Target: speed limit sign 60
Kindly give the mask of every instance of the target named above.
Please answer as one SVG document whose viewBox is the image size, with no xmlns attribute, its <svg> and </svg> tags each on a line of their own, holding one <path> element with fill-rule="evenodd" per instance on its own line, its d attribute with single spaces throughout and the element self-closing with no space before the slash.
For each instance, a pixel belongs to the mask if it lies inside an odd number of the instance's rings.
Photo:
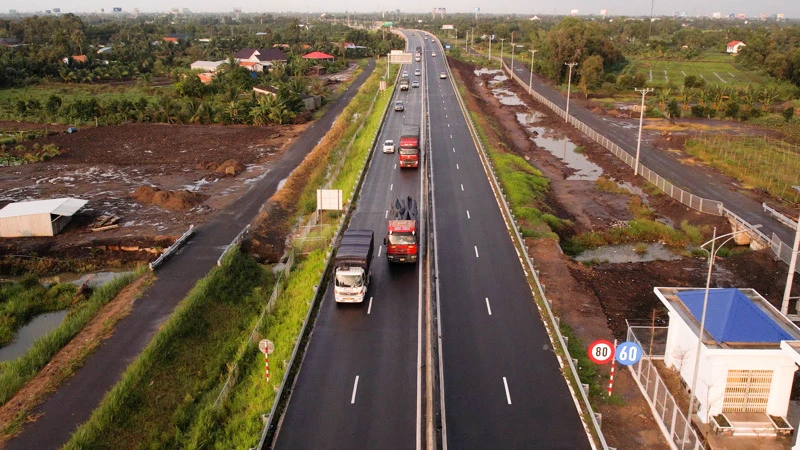
<svg viewBox="0 0 800 450">
<path fill-rule="evenodd" d="M 596 340 L 588 347 L 588 356 L 590 360 L 597 364 L 604 364 L 608 363 L 614 359 L 614 347 L 612 343 L 606 340 Z"/>
</svg>

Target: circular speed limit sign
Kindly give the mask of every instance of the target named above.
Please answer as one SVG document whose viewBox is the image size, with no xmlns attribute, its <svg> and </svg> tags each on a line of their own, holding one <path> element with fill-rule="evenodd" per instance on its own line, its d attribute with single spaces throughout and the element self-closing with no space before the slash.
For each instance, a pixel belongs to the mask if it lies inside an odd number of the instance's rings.
<svg viewBox="0 0 800 450">
<path fill-rule="evenodd" d="M 588 355 L 591 361 L 597 364 L 604 364 L 608 363 L 614 359 L 614 347 L 612 343 L 606 340 L 596 340 L 588 347 Z"/>
</svg>

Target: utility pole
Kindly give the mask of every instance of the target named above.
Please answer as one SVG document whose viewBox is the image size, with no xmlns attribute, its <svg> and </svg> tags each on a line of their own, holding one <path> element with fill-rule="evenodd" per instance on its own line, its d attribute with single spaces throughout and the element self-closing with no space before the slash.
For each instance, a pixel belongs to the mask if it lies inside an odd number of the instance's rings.
<svg viewBox="0 0 800 450">
<path fill-rule="evenodd" d="M 643 120 L 645 105 L 645 98 L 646 94 L 653 91 L 653 88 L 635 88 L 635 91 L 642 93 L 642 99 L 640 111 L 640 119 L 638 136 L 637 145 L 636 157 L 635 162 L 635 176 L 638 175 L 638 170 L 640 154 L 641 140 L 642 128 L 643 124 Z"/>
<path fill-rule="evenodd" d="M 503 56 L 504 42 L 505 38 L 500 38 L 501 42 L 501 48 L 500 63 L 500 67 L 502 70 L 503 62 Z"/>
<path fill-rule="evenodd" d="M 571 76 L 572 68 L 578 64 L 579 63 L 575 62 L 569 63 L 565 62 L 565 65 L 569 66 L 568 84 L 567 102 L 566 107 L 565 121 L 568 121 L 569 113 L 570 98 L 571 82 Z"/>
<path fill-rule="evenodd" d="M 796 227 L 796 233 L 793 245 L 786 285 L 781 308 L 781 312 L 785 317 L 788 313 L 788 309 L 796 265 L 798 254 L 798 249 L 800 246 L 800 217 L 798 220 Z M 793 189 L 800 190 L 800 186 L 793 186 Z"/>
<path fill-rule="evenodd" d="M 490 61 L 491 59 L 492 41 L 492 36 L 490 33 L 489 38 L 489 50 L 488 55 Z"/>
<path fill-rule="evenodd" d="M 529 87 L 528 92 L 530 96 L 532 89 L 532 83 L 534 66 L 535 54 L 538 50 L 534 49 L 530 49 L 529 51 L 531 52 L 532 56 L 531 69 L 530 74 Z"/>
</svg>

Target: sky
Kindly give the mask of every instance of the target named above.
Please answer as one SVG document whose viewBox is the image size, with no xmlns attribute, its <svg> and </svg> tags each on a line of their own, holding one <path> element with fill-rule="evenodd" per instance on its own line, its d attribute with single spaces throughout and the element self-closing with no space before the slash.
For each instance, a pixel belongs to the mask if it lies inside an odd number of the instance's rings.
<svg viewBox="0 0 800 450">
<path fill-rule="evenodd" d="M 599 15 L 602 8 L 608 10 L 608 15 L 649 16 L 652 1 L 646 0 L 570 0 L 555 2 L 539 0 L 433 0 L 429 2 L 420 0 L 301 0 L 289 3 L 292 9 L 282 10 L 279 3 L 260 0 L 233 0 L 222 2 L 215 0 L 3 0 L 0 13 L 14 9 L 18 12 L 33 12 L 56 8 L 60 8 L 62 13 L 98 12 L 102 9 L 109 13 L 115 6 L 131 13 L 135 7 L 144 12 L 168 11 L 172 8 L 188 8 L 193 12 L 227 12 L 238 6 L 244 12 L 289 12 L 316 13 L 327 12 L 331 13 L 393 11 L 397 9 L 404 13 L 430 13 L 434 7 L 443 8 L 452 13 L 467 13 L 479 8 L 482 13 L 496 14 L 549 15 L 565 15 L 575 8 L 580 15 Z M 750 17 L 756 17 L 762 13 L 769 15 L 783 13 L 788 18 L 800 18 L 800 1 L 794 0 L 669 0 L 652 0 L 654 16 L 671 15 L 674 11 L 685 12 L 690 16 L 709 16 L 718 11 L 725 17 L 731 13 L 742 13 Z"/>
</svg>

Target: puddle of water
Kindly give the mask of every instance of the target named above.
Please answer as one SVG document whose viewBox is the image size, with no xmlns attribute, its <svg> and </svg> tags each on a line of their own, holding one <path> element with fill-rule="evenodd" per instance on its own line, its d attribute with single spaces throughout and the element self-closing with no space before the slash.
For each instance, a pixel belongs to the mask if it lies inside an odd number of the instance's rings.
<svg viewBox="0 0 800 450">
<path fill-rule="evenodd" d="M 537 113 L 531 114 L 519 113 L 516 118 L 521 124 L 525 125 L 529 132 L 535 135 L 529 139 L 535 142 L 538 146 L 543 148 L 564 162 L 570 168 L 576 171 L 568 176 L 566 180 L 576 180 L 595 181 L 601 176 L 603 172 L 602 168 L 588 160 L 586 156 L 574 150 L 578 147 L 566 138 L 562 138 L 554 137 L 550 129 L 529 125 L 542 115 Z"/>
<path fill-rule="evenodd" d="M 87 274 L 63 273 L 49 277 L 45 277 L 41 278 L 41 282 L 44 284 L 71 283 L 80 286 L 88 281 L 88 286 L 91 288 L 102 286 L 110 282 L 116 277 L 133 273 L 132 271 L 120 272 L 109 272 L 99 272 Z"/>
<path fill-rule="evenodd" d="M 479 68 L 481 69 L 475 69 L 474 72 L 476 76 L 487 75 L 495 74 L 499 74 L 502 76 L 503 72 L 499 69 Z"/>
<path fill-rule="evenodd" d="M 196 192 L 200 190 L 204 186 L 212 183 L 218 180 L 218 179 L 211 181 L 206 180 L 205 178 L 201 178 L 193 183 L 187 184 L 182 187 L 191 192 Z"/>
<path fill-rule="evenodd" d="M 676 260 L 681 259 L 681 256 L 673 253 L 660 243 L 647 244 L 646 252 L 637 253 L 632 245 L 628 244 L 622 245 L 601 247 L 599 248 L 585 251 L 576 257 L 575 260 L 583 262 L 594 261 L 605 261 L 616 264 L 620 263 L 639 262 L 646 262 L 660 260 Z"/>
<path fill-rule="evenodd" d="M 525 105 L 525 104 L 516 94 L 509 90 L 505 89 L 498 88 L 492 90 L 493 95 L 498 99 L 501 104 L 512 106 L 516 106 Z"/>
<path fill-rule="evenodd" d="M 0 348 L 0 363 L 18 358 L 26 353 L 33 345 L 36 340 L 44 336 L 58 326 L 67 314 L 67 310 L 61 310 L 42 314 L 36 317 L 26 325 L 19 329 L 15 340 L 7 346 Z"/>
</svg>

